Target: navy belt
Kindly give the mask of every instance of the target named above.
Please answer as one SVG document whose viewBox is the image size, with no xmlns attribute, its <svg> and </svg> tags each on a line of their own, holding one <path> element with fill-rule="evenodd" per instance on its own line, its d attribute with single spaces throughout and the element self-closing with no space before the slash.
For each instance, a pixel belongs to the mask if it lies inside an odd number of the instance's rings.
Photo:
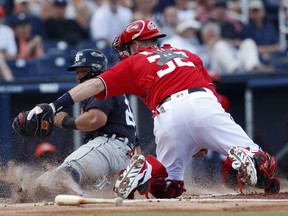
<svg viewBox="0 0 288 216">
<path fill-rule="evenodd" d="M 190 88 L 192 89 L 188 89 L 188 91 L 189 95 L 191 93 L 202 91 L 202 92 L 206 92 L 207 91 L 203 88 Z M 159 107 L 165 103 L 171 100 L 171 96 L 169 96 L 167 97 L 160 102 L 157 107 Z"/>
<path fill-rule="evenodd" d="M 135 148 L 133 143 L 131 143 L 127 137 L 119 136 L 118 136 L 115 134 L 103 134 L 99 135 L 102 136 L 110 138 L 114 137 L 114 139 L 116 139 L 124 143 L 125 141 L 125 143 L 130 149 L 134 150 Z"/>
</svg>

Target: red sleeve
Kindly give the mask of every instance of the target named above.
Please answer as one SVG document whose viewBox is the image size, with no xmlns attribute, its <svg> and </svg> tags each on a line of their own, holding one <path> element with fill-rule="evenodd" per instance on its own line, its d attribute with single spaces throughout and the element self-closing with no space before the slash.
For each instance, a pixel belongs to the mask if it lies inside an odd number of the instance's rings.
<svg viewBox="0 0 288 216">
<path fill-rule="evenodd" d="M 103 73 L 99 75 L 99 77 L 102 81 L 105 87 L 105 93 L 104 91 L 100 93 L 95 97 L 100 98 L 109 98 L 109 97 L 128 93 L 131 94 L 139 95 L 138 89 L 137 89 L 136 85 L 138 78 L 133 76 L 138 73 L 132 72 L 134 70 L 132 57 L 131 59 L 131 57 L 127 59 L 118 63 L 113 67 Z"/>
</svg>

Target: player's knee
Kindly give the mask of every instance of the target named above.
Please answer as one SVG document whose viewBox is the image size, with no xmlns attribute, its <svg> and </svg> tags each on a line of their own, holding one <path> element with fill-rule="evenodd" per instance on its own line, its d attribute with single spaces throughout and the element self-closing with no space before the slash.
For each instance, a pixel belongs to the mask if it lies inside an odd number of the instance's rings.
<svg viewBox="0 0 288 216">
<path fill-rule="evenodd" d="M 73 180 L 79 184 L 81 181 L 81 176 L 80 172 L 73 167 L 68 165 L 64 165 L 66 166 L 61 166 L 59 170 L 62 171 L 63 171 L 68 174 L 73 178 Z"/>
<path fill-rule="evenodd" d="M 184 182 L 182 181 L 170 180 L 166 180 L 162 178 L 158 178 L 160 179 L 154 179 L 151 184 L 149 192 L 156 198 L 175 198 L 181 196 L 183 192 L 187 191 L 186 190 L 184 187 Z"/>
</svg>

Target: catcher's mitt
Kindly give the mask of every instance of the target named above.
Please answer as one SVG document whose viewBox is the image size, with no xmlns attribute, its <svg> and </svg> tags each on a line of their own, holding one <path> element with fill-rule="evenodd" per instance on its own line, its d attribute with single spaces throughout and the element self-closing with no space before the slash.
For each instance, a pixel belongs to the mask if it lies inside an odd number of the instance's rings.
<svg viewBox="0 0 288 216">
<path fill-rule="evenodd" d="M 49 136 L 51 133 L 53 129 L 54 121 L 54 114 L 52 108 L 48 105 L 44 104 L 41 104 L 36 106 L 40 106 L 43 111 L 42 113 L 33 115 L 32 119 L 31 120 L 27 120 L 27 116 L 30 111 L 24 111 L 20 112 L 16 118 L 14 120 L 12 124 L 13 129 L 20 135 L 22 136 L 35 137 L 42 137 Z"/>
</svg>

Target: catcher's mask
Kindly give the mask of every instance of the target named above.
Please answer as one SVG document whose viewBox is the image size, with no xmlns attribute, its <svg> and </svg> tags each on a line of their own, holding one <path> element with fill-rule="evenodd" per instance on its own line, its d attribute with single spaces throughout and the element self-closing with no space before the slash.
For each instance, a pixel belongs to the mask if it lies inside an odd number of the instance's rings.
<svg viewBox="0 0 288 216">
<path fill-rule="evenodd" d="M 166 36 L 166 34 L 164 34 L 160 33 L 155 23 L 150 20 L 138 20 L 129 24 L 124 31 L 124 32 L 114 39 L 112 46 L 114 51 L 120 58 L 122 60 L 130 56 L 131 54 L 129 49 L 129 45 L 135 40 L 146 40 L 154 38 L 161 38 Z"/>
<path fill-rule="evenodd" d="M 106 70 L 107 70 L 107 65 L 108 61 L 107 58 L 101 51 L 92 49 L 83 49 L 76 53 L 75 57 L 74 64 L 67 68 L 68 71 L 74 71 L 77 69 L 75 68 L 84 67 L 90 67 L 90 72 L 85 76 L 80 79 L 80 83 L 81 83 L 89 79 L 93 78 L 97 76 Z"/>
</svg>

